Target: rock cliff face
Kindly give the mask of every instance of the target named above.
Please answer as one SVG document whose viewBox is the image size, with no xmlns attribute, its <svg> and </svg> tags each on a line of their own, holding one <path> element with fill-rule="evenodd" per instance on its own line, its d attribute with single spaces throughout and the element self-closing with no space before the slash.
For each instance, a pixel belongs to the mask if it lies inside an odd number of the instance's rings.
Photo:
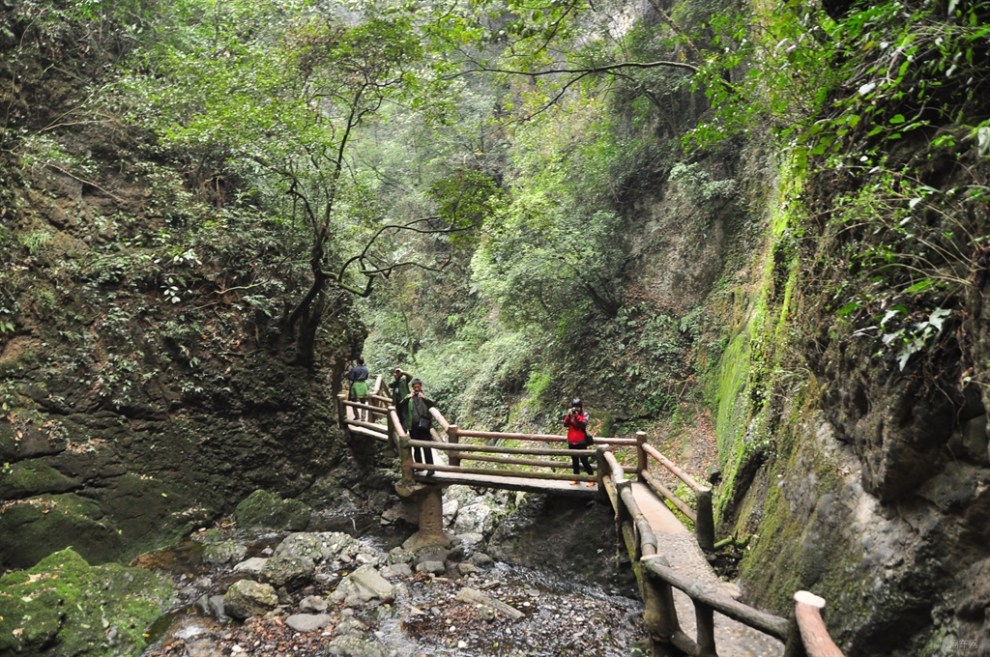
<svg viewBox="0 0 990 657">
<path fill-rule="evenodd" d="M 736 316 L 735 337 L 723 357 L 720 376 L 720 436 L 727 477 L 721 491 L 722 531 L 749 540 L 741 571 L 747 594 L 759 603 L 787 614 L 794 590 L 810 589 L 828 600 L 827 625 L 848 655 L 990 655 L 990 547 L 990 463 L 987 420 L 986 259 L 979 239 L 964 258 L 968 268 L 958 274 L 959 285 L 935 300 L 920 294 L 892 296 L 872 315 L 851 304 L 839 311 L 848 300 L 883 296 L 885 287 L 908 288 L 895 278 L 898 267 L 862 274 L 853 262 L 859 253 L 883 247 L 879 231 L 823 224 L 799 244 L 785 231 L 768 239 L 745 287 L 750 293 L 736 295 L 726 316 Z M 801 198 L 822 216 L 833 216 L 846 180 L 825 170 L 804 187 Z M 983 207 L 966 214 L 947 208 L 943 235 L 964 224 L 966 235 L 985 235 L 989 224 Z M 886 311 L 908 315 L 903 324 L 880 322 Z M 984 179 L 980 163 L 973 161 L 965 173 Z M 767 210 L 778 225 L 788 220 L 779 208 Z M 944 275 L 948 266 L 932 268 L 931 276 Z M 920 342 L 901 340 L 911 331 Z"/>
<path fill-rule="evenodd" d="M 73 26 L 31 33 L 30 11 L 6 12 L 0 25 L 0 99 L 7 112 L 0 171 L 0 417 L 0 569 L 27 567 L 52 552 L 70 545 L 90 563 L 118 560 L 165 543 L 223 513 L 257 487 L 297 496 L 341 458 L 341 438 L 332 401 L 345 361 L 362 338 L 347 295 L 326 298 L 329 318 L 320 332 L 316 368 L 298 367 L 280 332 L 280 318 L 305 287 L 306 278 L 284 264 L 293 235 L 216 194 L 226 184 L 218 172 L 209 185 L 181 155 L 165 153 L 112 115 L 87 106 L 86 89 L 77 76 L 98 76 L 113 53 L 93 47 L 92 35 L 72 33 Z"/>
</svg>

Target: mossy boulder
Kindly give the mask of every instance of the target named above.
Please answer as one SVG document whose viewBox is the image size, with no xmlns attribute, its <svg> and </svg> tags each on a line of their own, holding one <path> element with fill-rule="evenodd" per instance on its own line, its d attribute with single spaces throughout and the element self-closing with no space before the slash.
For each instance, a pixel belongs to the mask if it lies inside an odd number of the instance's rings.
<svg viewBox="0 0 990 657">
<path fill-rule="evenodd" d="M 230 617 L 243 620 L 256 615 L 261 615 L 275 608 L 278 604 L 278 596 L 274 588 L 268 584 L 245 579 L 235 582 L 226 592 L 224 596 L 224 610 Z"/>
<path fill-rule="evenodd" d="M 24 568 L 36 563 L 56 550 L 64 548 L 68 544 L 92 562 L 106 561 L 106 556 L 120 553 L 120 537 L 115 528 L 106 522 L 105 514 L 97 503 L 69 492 L 69 494 L 32 497 L 9 504 L 0 515 L 0 565 L 10 568 Z"/>
<path fill-rule="evenodd" d="M 259 489 L 240 502 L 235 511 L 235 516 L 238 526 L 245 529 L 259 528 L 295 531 L 302 531 L 306 529 L 310 521 L 311 511 L 310 507 L 300 501 L 292 499 L 284 499 L 274 493 Z"/>
<path fill-rule="evenodd" d="M 33 459 L 5 465 L 0 472 L 0 499 L 15 499 L 41 493 L 60 493 L 68 491 L 79 486 L 80 482 L 73 478 L 66 476 L 47 463 Z"/>
<path fill-rule="evenodd" d="M 149 571 L 113 564 L 92 567 L 74 550 L 66 549 L 50 555 L 28 570 L 12 572 L 0 578 L 0 654 L 44 654 L 49 657 L 73 657 L 79 655 L 93 657 L 139 654 L 146 645 L 145 631 L 161 615 L 171 600 L 172 590 L 167 580 Z"/>
</svg>

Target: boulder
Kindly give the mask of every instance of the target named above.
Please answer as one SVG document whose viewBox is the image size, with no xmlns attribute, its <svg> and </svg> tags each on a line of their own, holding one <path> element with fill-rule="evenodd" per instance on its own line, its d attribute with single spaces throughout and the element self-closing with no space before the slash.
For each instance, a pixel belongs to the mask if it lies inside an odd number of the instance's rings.
<svg viewBox="0 0 990 657">
<path fill-rule="evenodd" d="M 328 609 L 329 605 L 325 599 L 320 596 L 314 595 L 303 598 L 299 603 L 299 607 L 301 611 L 308 612 L 323 613 Z"/>
<path fill-rule="evenodd" d="M 238 526 L 246 529 L 257 528 L 296 531 L 305 530 L 309 523 L 311 515 L 311 508 L 296 499 L 284 499 L 274 493 L 260 489 L 255 491 L 239 503 L 234 513 Z"/>
<path fill-rule="evenodd" d="M 285 620 L 285 624 L 298 632 L 311 632 L 321 629 L 329 624 L 332 618 L 329 614 L 316 614 L 300 613 L 288 616 Z"/>
<path fill-rule="evenodd" d="M 268 584 L 256 582 L 252 580 L 245 579 L 236 582 L 228 588 L 223 598 L 223 604 L 226 615 L 239 620 L 243 620 L 253 616 L 264 614 L 278 606 L 278 597 L 274 588 Z"/>
<path fill-rule="evenodd" d="M 384 647 L 377 643 L 357 635 L 344 635 L 336 638 L 329 643 L 327 654 L 337 657 L 384 657 L 388 654 Z"/>
<path fill-rule="evenodd" d="M 365 603 L 375 599 L 385 602 L 392 602 L 395 598 L 395 587 L 387 580 L 372 566 L 368 565 L 359 568 L 342 580 L 340 584 L 331 596 L 334 601 L 344 601 L 345 605 L 352 606 Z"/>
<path fill-rule="evenodd" d="M 282 556 L 304 557 L 310 559 L 315 563 L 320 563 L 333 558 L 338 558 L 344 555 L 350 555 L 357 550 L 358 546 L 357 540 L 346 534 L 338 532 L 322 532 L 320 533 L 293 533 L 286 537 L 275 550 L 275 556 Z"/>
<path fill-rule="evenodd" d="M 230 540 L 226 540 L 215 543 L 206 544 L 203 551 L 203 561 L 208 564 L 220 565 L 231 563 L 239 563 L 246 556 L 247 550 L 246 546 Z"/>
<path fill-rule="evenodd" d="M 268 560 L 267 558 L 259 557 L 252 557 L 236 564 L 233 568 L 233 572 L 240 572 L 253 575 L 258 575 Z"/>
<path fill-rule="evenodd" d="M 293 555 L 277 554 L 263 565 L 259 574 L 260 578 L 276 587 L 285 587 L 290 589 L 300 585 L 312 579 L 315 569 L 315 562 L 308 557 Z"/>
<path fill-rule="evenodd" d="M 137 655 L 146 647 L 146 630 L 168 607 L 172 599 L 172 589 L 166 579 L 151 571 L 114 564 L 92 566 L 70 548 L 50 555 L 28 570 L 11 572 L 0 578 L 0 655 L 32 655 L 49 654 L 70 657 L 77 655 Z M 51 652 L 51 646 L 57 646 L 57 652 Z"/>
</svg>

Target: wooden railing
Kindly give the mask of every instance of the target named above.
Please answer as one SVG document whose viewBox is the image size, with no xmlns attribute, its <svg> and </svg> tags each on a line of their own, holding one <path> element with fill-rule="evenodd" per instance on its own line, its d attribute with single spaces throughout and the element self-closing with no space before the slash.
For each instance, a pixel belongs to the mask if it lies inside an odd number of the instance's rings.
<svg viewBox="0 0 990 657">
<path fill-rule="evenodd" d="M 638 431 L 636 435 L 638 453 L 637 466 L 637 476 L 643 481 L 660 497 L 668 501 L 693 523 L 697 540 L 702 549 L 709 551 L 714 549 L 715 537 L 711 489 L 698 484 L 694 479 L 652 446 L 646 443 L 646 434 Z M 693 509 L 670 490 L 649 469 L 649 464 L 655 461 L 685 484 L 695 495 L 695 508 Z"/>
<path fill-rule="evenodd" d="M 674 646 L 685 654 L 700 657 L 716 657 L 714 613 L 719 613 L 783 642 L 785 657 L 844 657 L 829 637 L 820 613 L 825 605 L 824 599 L 803 590 L 794 594 L 795 608 L 793 621 L 750 607 L 715 589 L 699 586 L 698 582 L 677 572 L 658 551 L 658 541 L 649 523 L 637 505 L 624 469 L 609 452 L 599 452 L 600 461 L 606 470 L 602 477 L 605 489 L 620 517 L 620 528 L 631 557 L 638 563 L 651 584 L 644 593 L 644 602 L 647 606 L 646 616 L 652 621 L 652 631 L 665 642 Z M 693 639 L 681 631 L 672 591 L 675 587 L 689 597 L 694 607 L 696 635 Z M 646 451 L 659 460 L 664 457 L 647 445 Z M 666 463 L 669 470 L 677 467 Z"/>
<path fill-rule="evenodd" d="M 745 605 L 716 589 L 700 587 L 697 582 L 674 570 L 658 551 L 657 538 L 634 498 L 631 485 L 635 480 L 646 484 L 658 497 L 669 502 L 694 524 L 697 543 L 704 551 L 714 548 L 714 528 L 711 489 L 697 483 L 694 479 L 647 442 L 645 432 L 637 432 L 635 438 L 595 437 L 595 449 L 571 450 L 561 435 L 493 432 L 463 429 L 449 422 L 436 407 L 429 410 L 440 429 L 431 441 L 412 440 L 404 429 L 379 377 L 372 387 L 368 405 L 348 400 L 343 392 L 338 398 L 338 410 L 349 431 L 390 443 L 399 454 L 403 481 L 407 486 L 416 480 L 415 471 L 445 472 L 539 480 L 565 480 L 596 481 L 609 498 L 617 514 L 617 524 L 630 553 L 650 585 L 644 593 L 647 618 L 654 634 L 686 654 L 701 657 L 717 657 L 714 627 L 715 611 L 785 643 L 784 657 L 843 657 L 829 636 L 821 616 L 826 601 L 804 590 L 796 593 L 793 621 Z M 673 599 L 673 589 L 679 589 L 691 599 L 695 613 L 696 637 L 689 637 L 681 629 Z M 649 468 L 655 462 L 678 479 L 694 494 L 694 508 L 675 494 Z M 413 462 L 412 446 L 446 452 L 449 463 L 426 464 Z M 594 475 L 572 475 L 570 456 L 593 455 L 598 466 Z M 616 448 L 636 449 L 636 464 L 631 470 L 620 464 L 614 452 Z M 497 444 L 502 440 L 541 444 L 537 447 Z M 368 410 L 368 421 L 355 419 L 358 409 Z M 463 465 L 467 463 L 493 464 L 487 467 Z M 384 425 L 376 421 L 385 417 Z"/>
</svg>

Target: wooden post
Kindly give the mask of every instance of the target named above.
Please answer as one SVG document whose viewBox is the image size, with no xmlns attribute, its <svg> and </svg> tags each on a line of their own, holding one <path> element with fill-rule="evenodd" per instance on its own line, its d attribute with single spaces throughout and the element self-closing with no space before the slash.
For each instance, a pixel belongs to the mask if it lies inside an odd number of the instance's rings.
<svg viewBox="0 0 990 657">
<path fill-rule="evenodd" d="M 400 431 L 401 427 L 398 421 L 398 417 L 394 408 L 388 406 L 386 417 L 387 430 L 388 438 L 388 442 L 397 457 L 401 452 L 401 448 L 399 440 Z"/>
<path fill-rule="evenodd" d="M 461 437 L 457 433 L 457 425 L 452 423 L 447 429 L 447 442 L 454 446 L 461 441 Z M 451 451 L 446 453 L 451 465 L 458 468 L 461 464 L 461 453 L 459 452 Z"/>
<path fill-rule="evenodd" d="M 712 502 L 712 492 L 710 488 L 697 490 L 696 497 L 696 512 L 695 531 L 696 539 L 700 547 L 706 551 L 711 551 L 714 549 L 715 539 L 714 524 Z"/>
<path fill-rule="evenodd" d="M 398 433 L 399 455 L 401 465 L 402 479 L 405 484 L 410 485 L 413 483 L 413 464 L 412 449 L 409 443 L 409 437 L 400 432 Z"/>
<path fill-rule="evenodd" d="M 653 640 L 663 644 L 671 644 L 675 634 L 680 633 L 680 629 L 671 586 L 658 577 L 644 572 L 640 586 L 644 607 L 643 619 L 645 627 Z"/>
<path fill-rule="evenodd" d="M 795 602 L 794 619 L 785 649 L 785 657 L 844 657 L 842 652 L 834 643 L 828 633 L 822 617 L 822 611 L 827 604 L 824 599 L 807 591 L 797 591 L 793 597 Z"/>
<path fill-rule="evenodd" d="M 339 426 L 346 431 L 347 429 L 346 405 L 343 403 L 346 399 L 346 393 L 342 392 L 337 394 L 336 402 Z"/>
<path fill-rule="evenodd" d="M 694 602 L 697 631 L 696 635 L 697 647 L 697 657 L 718 657 L 716 650 L 714 627 L 714 611 L 712 607 L 696 600 Z"/>
<path fill-rule="evenodd" d="M 643 447 L 646 441 L 646 433 L 642 431 L 638 431 L 636 434 L 637 452 L 637 465 L 636 469 L 637 475 L 637 480 L 642 481 L 642 473 L 648 469 L 648 462 L 646 453 Z"/>
</svg>

